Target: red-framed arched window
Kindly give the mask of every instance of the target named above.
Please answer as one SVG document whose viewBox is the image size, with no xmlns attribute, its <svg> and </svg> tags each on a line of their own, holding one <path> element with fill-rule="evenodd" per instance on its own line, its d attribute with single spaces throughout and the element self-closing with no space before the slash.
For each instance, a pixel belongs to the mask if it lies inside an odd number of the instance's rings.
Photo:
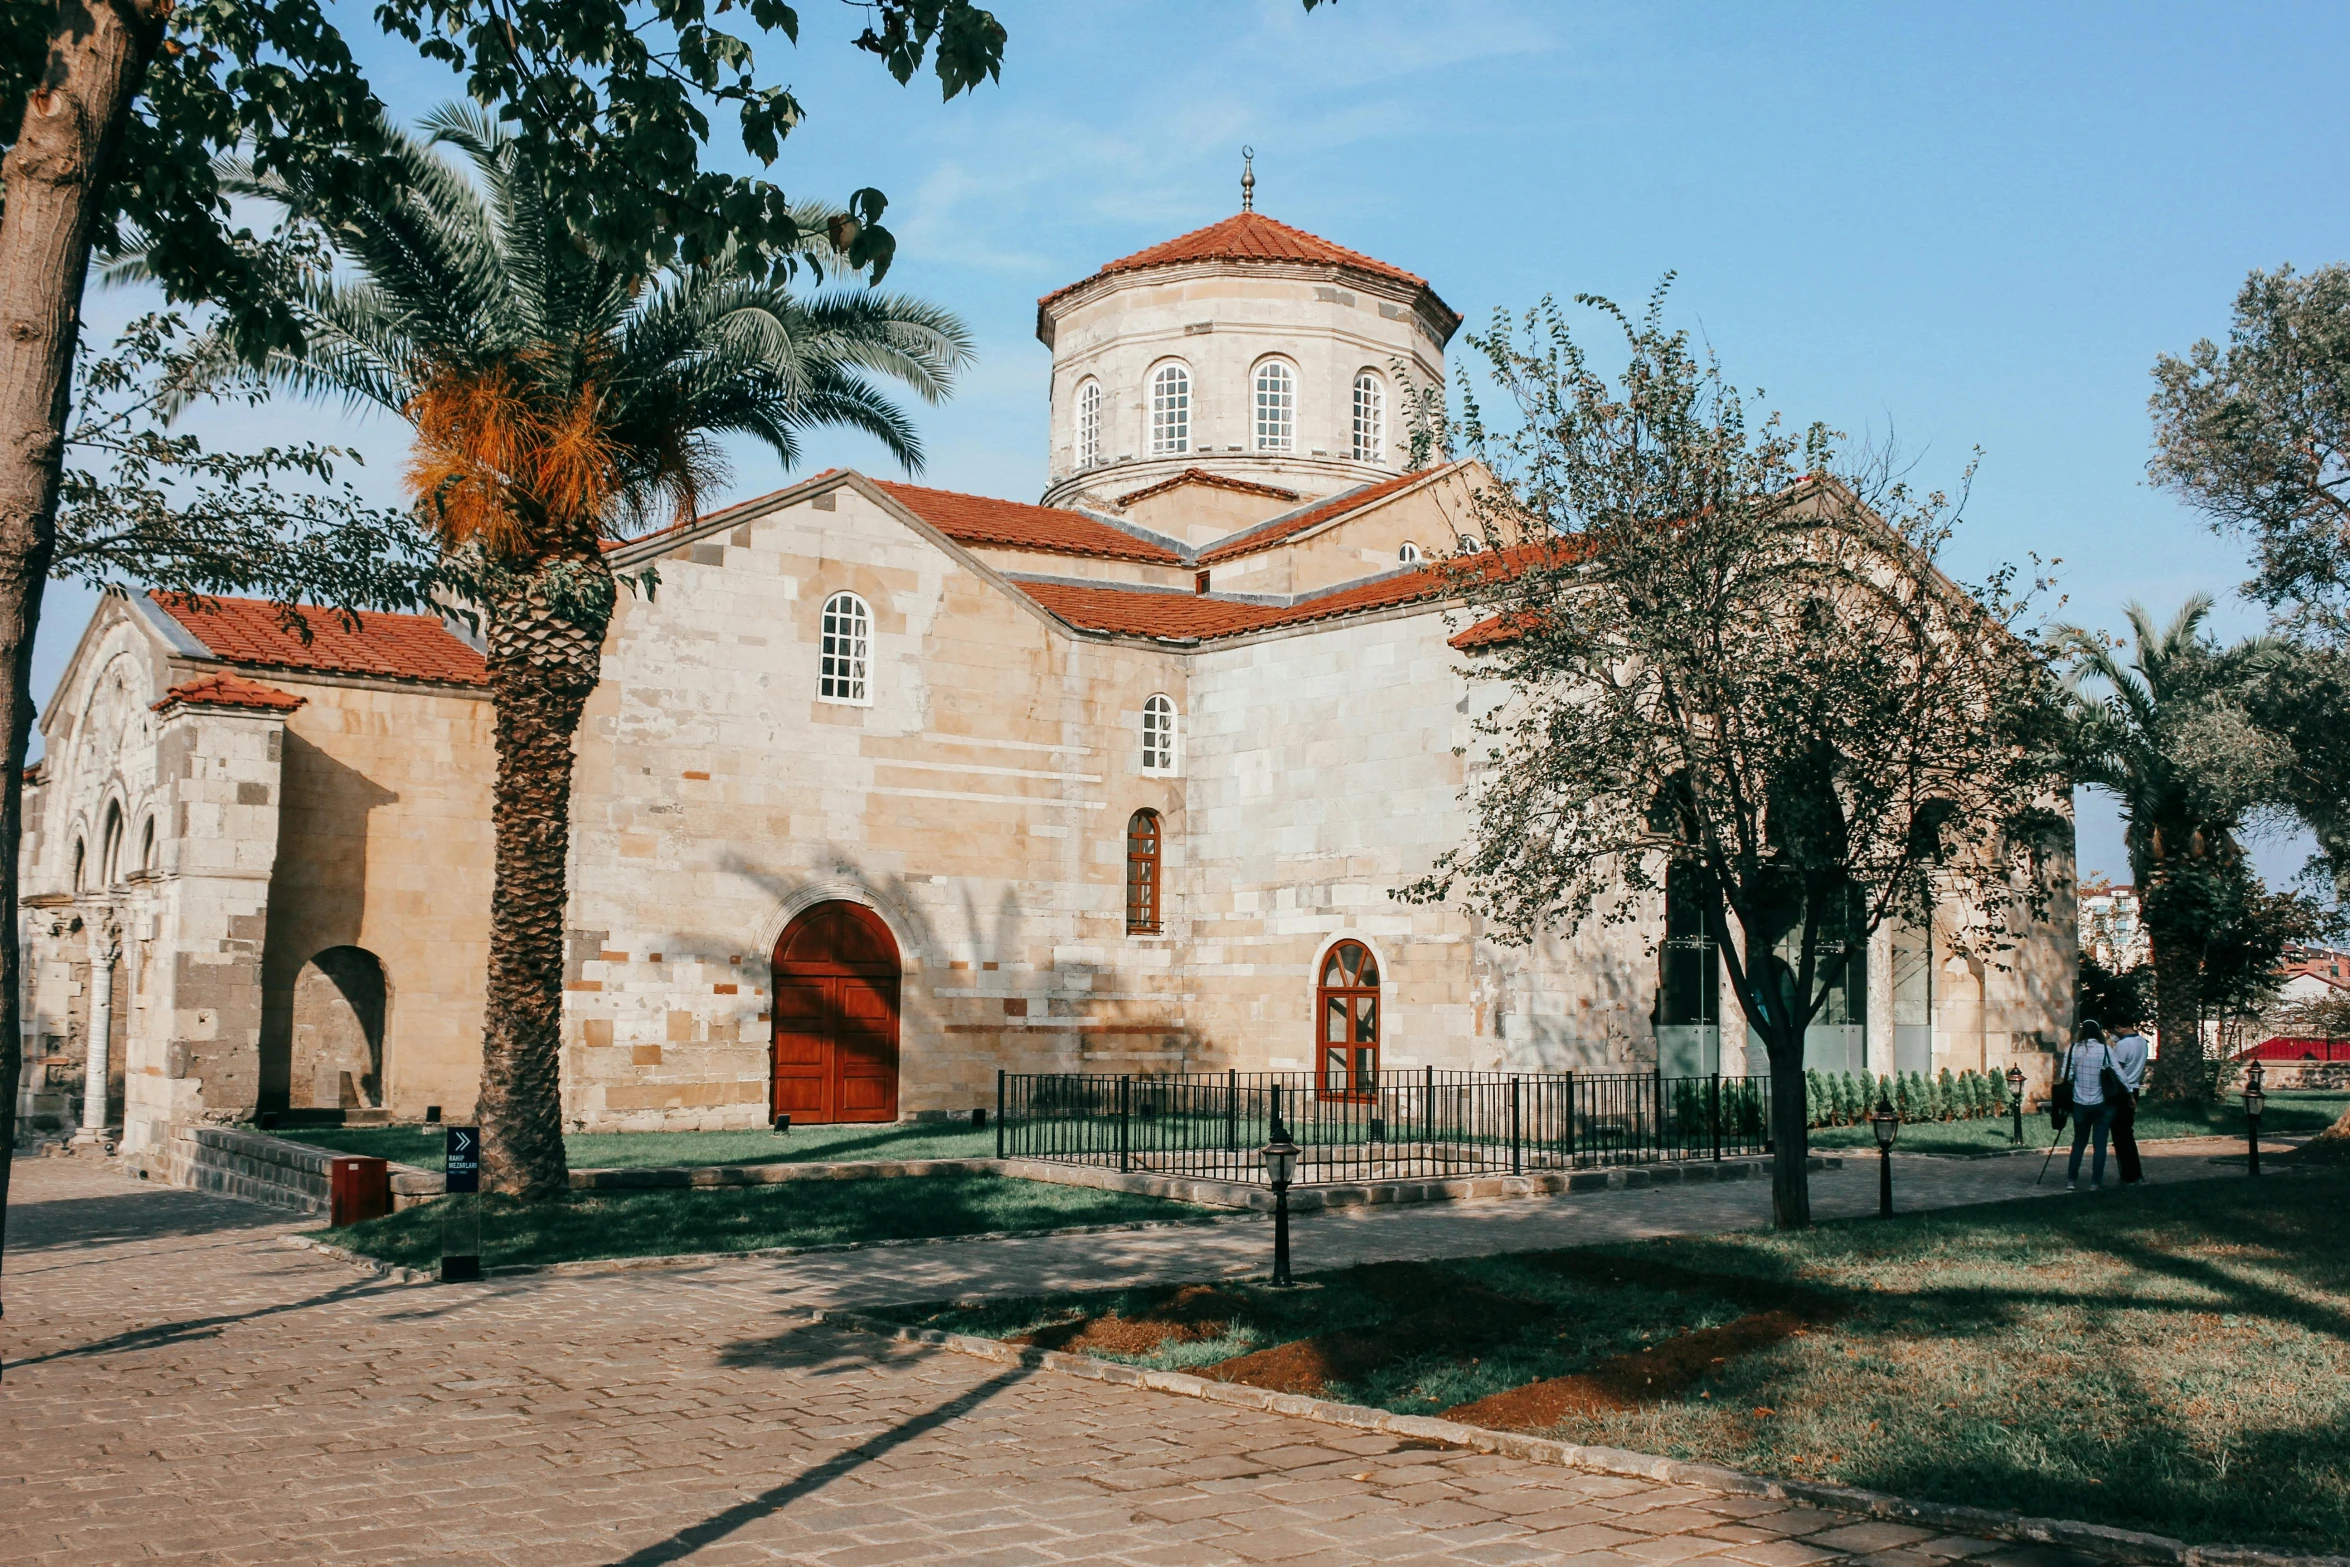
<svg viewBox="0 0 2350 1567">
<path fill-rule="evenodd" d="M 1155 934 L 1161 931 L 1161 904 L 1163 828 L 1157 812 L 1143 808 L 1134 812 L 1128 823 L 1126 843 L 1126 928 L 1129 934 Z"/>
<path fill-rule="evenodd" d="M 1364 1096 L 1375 1091 L 1380 1036 L 1379 977 L 1376 959 L 1362 943 L 1349 940 L 1336 943 L 1324 957 L 1316 991 L 1317 1091 L 1324 1098 Z"/>
</svg>

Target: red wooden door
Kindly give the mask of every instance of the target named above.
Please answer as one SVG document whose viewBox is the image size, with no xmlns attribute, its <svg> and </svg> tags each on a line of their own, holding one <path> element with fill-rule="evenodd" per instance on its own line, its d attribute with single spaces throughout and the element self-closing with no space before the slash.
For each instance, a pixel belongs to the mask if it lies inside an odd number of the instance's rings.
<svg viewBox="0 0 2350 1567">
<path fill-rule="evenodd" d="M 894 940 L 876 914 L 858 903 L 830 902 L 807 911 L 788 925 L 775 950 L 772 1063 L 774 1112 L 804 1123 L 893 1121 L 897 1112 L 900 966 Z"/>
</svg>

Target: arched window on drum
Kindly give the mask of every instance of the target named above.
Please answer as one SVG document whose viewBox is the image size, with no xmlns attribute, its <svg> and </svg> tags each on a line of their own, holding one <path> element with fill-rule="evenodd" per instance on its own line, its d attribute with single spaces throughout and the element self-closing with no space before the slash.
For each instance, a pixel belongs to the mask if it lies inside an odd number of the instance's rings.
<svg viewBox="0 0 2350 1567">
<path fill-rule="evenodd" d="M 1376 1089 L 1380 1038 L 1380 979 L 1376 959 L 1364 944 L 1349 940 L 1335 944 L 1324 957 L 1316 994 L 1317 1061 L 1317 1094 L 1324 1099 L 1370 1096 Z"/>
</svg>

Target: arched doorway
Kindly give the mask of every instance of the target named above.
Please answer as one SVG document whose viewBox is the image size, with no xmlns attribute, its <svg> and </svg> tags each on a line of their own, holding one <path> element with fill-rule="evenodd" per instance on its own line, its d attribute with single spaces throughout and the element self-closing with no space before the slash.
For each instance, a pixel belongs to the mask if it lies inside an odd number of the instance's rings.
<svg viewBox="0 0 2350 1567">
<path fill-rule="evenodd" d="M 383 1105 L 383 1044 L 387 987 L 380 959 L 357 945 L 323 949 L 302 966 L 293 992 L 288 1106 L 299 1109 L 376 1109 Z"/>
<path fill-rule="evenodd" d="M 895 1121 L 898 1093 L 900 965 L 896 944 L 874 911 L 856 903 L 833 900 L 803 912 L 786 927 L 773 954 L 772 1112 L 804 1123 Z"/>
</svg>

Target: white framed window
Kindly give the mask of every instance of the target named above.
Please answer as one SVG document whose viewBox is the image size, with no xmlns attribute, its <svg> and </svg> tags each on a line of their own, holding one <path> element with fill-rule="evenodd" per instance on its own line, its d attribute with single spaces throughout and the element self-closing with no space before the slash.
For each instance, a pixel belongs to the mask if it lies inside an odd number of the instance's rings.
<svg viewBox="0 0 2350 1567">
<path fill-rule="evenodd" d="M 1166 364 L 1156 370 L 1151 377 L 1150 424 L 1150 449 L 1154 455 L 1182 454 L 1189 452 L 1190 379 L 1188 370 L 1180 364 Z"/>
<path fill-rule="evenodd" d="M 1142 736 L 1141 769 L 1145 774 L 1172 775 L 1177 771 L 1177 711 L 1170 697 L 1155 693 L 1147 699 L 1142 709 Z"/>
<path fill-rule="evenodd" d="M 822 607 L 819 698 L 823 701 L 864 705 L 870 702 L 868 680 L 872 615 L 866 602 L 850 591 L 831 595 Z"/>
<path fill-rule="evenodd" d="M 1400 564 L 1417 564 L 1423 559 L 1422 552 L 1415 542 L 1406 541 L 1399 546 L 1397 558 Z"/>
<path fill-rule="evenodd" d="M 1254 378 L 1254 417 L 1255 449 L 1262 452 L 1286 452 L 1293 449 L 1295 430 L 1295 375 L 1288 365 L 1278 360 L 1268 360 L 1257 368 Z"/>
<path fill-rule="evenodd" d="M 1353 385 L 1352 454 L 1355 461 L 1384 464 L 1384 387 L 1379 377 L 1367 371 L 1358 374 Z"/>
<path fill-rule="evenodd" d="M 1099 381 L 1088 379 L 1078 389 L 1075 410 L 1075 444 L 1076 466 L 1082 470 L 1097 465 L 1101 459 L 1101 426 L 1103 395 Z"/>
</svg>

